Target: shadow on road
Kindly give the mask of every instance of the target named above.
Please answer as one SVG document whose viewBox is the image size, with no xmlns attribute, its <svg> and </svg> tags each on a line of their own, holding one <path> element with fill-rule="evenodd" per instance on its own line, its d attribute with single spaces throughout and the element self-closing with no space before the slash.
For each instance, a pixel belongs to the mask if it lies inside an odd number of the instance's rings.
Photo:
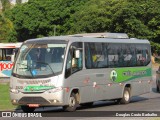
<svg viewBox="0 0 160 120">
<path fill-rule="evenodd" d="M 157 88 L 152 88 L 152 92 L 157 93 L 158 93 L 156 89 Z"/>
</svg>

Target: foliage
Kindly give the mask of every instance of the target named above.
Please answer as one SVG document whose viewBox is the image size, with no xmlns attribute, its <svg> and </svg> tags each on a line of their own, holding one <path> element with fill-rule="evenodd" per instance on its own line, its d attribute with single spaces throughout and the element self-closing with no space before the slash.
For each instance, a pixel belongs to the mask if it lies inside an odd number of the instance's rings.
<svg viewBox="0 0 160 120">
<path fill-rule="evenodd" d="M 12 32 L 13 31 L 13 29 L 14 28 L 12 22 L 8 18 L 5 18 L 5 16 L 3 14 L 0 14 L 0 26 L 1 26 L 1 29 L 0 29 L 0 40 L 5 40 L 7 35 L 8 36 L 8 34 L 10 34 L 10 32 Z M 5 41 L 3 41 L 4 43 Z M 7 42 L 7 41 L 6 42 Z"/>
<path fill-rule="evenodd" d="M 9 1 L 10 0 L 0 0 L 0 2 L 2 6 L 2 12 L 0 12 L 0 41 L 4 42 L 8 42 L 6 40 L 6 36 L 8 36 L 8 34 L 12 31 L 13 27 L 13 25 L 11 21 L 9 20 L 11 19 L 6 18 L 4 14 L 2 13 L 4 12 L 8 9 L 12 8 L 11 7 L 11 5 Z"/>
<path fill-rule="evenodd" d="M 70 19 L 70 15 L 76 12 L 77 6 L 81 5 L 86 0 L 79 0 L 79 2 L 76 0 L 66 0 L 65 2 L 62 0 L 56 1 L 58 0 L 49 0 L 45 1 L 35 0 L 30 0 L 29 2 L 24 4 L 18 5 L 16 7 L 6 14 L 11 21 L 13 21 L 14 26 L 15 30 L 17 33 L 17 40 L 19 41 L 23 41 L 30 38 L 35 38 L 39 36 L 47 36 L 54 35 L 54 30 L 56 27 L 56 35 L 59 35 L 64 34 L 67 28 L 65 27 L 65 23 Z M 13 37 L 8 37 L 11 38 Z"/>
<path fill-rule="evenodd" d="M 5 10 L 10 9 L 11 5 L 9 1 L 10 0 L 0 0 L 2 4 L 2 12 L 7 11 Z"/>
<path fill-rule="evenodd" d="M 156 54 L 153 56 L 160 56 L 160 44 L 156 43 L 155 43 L 151 41 L 151 45 L 152 51 L 151 49 L 152 53 Z"/>
<path fill-rule="evenodd" d="M 127 33 L 130 37 L 143 38 L 148 39 L 154 42 L 160 43 L 159 39 L 160 37 L 160 0 L 148 0 L 150 1 L 142 0 L 135 1 L 133 0 L 98 0 L 100 1 L 94 0 L 45 0 L 46 1 L 38 0 L 29 0 L 29 2 L 24 4 L 17 4 L 14 8 L 10 10 L 5 12 L 5 16 L 11 21 L 13 22 L 13 27 L 6 37 L 8 41 L 23 41 L 27 39 L 45 36 L 60 35 L 72 34 L 76 33 L 95 32 L 114 32 Z"/>
</svg>

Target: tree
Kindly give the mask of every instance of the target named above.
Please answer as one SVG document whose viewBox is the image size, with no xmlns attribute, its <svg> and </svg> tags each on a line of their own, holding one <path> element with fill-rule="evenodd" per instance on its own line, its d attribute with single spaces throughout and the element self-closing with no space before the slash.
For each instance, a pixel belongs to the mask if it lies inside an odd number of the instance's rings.
<svg viewBox="0 0 160 120">
<path fill-rule="evenodd" d="M 83 5 L 85 0 L 60 0 L 59 1 L 55 0 L 48 0 L 44 1 L 36 0 L 30 0 L 28 3 L 15 6 L 13 9 L 6 13 L 6 14 L 11 21 L 13 21 L 14 26 L 14 30 L 15 30 L 17 34 L 16 35 L 17 41 L 23 41 L 27 39 L 34 38 L 41 36 L 47 36 L 54 35 L 54 29 L 56 25 L 56 35 L 59 35 L 66 34 L 67 29 L 65 23 L 70 20 L 72 14 L 76 12 L 77 8 L 76 6 L 81 6 Z M 13 37 L 8 37 L 11 38 Z"/>
<path fill-rule="evenodd" d="M 11 8 L 11 5 L 9 0 L 2 0 L 0 1 L 2 5 L 2 12 L 0 12 L 0 27 L 1 25 L 0 30 L 0 39 L 1 41 L 4 40 L 6 41 L 6 37 L 10 31 L 13 31 L 11 30 L 13 27 L 13 25 L 11 21 L 7 18 L 5 16 L 3 13 L 7 10 Z"/>
<path fill-rule="evenodd" d="M 75 13 L 72 18 L 73 18 L 72 22 L 73 26 L 72 27 L 69 31 L 71 33 L 75 32 L 79 33 L 88 32 L 110 32 L 110 28 L 109 27 L 111 23 L 111 18 L 113 15 L 112 10 L 111 12 L 112 7 L 119 3 L 119 1 L 109 0 L 108 1 L 104 0 L 96 1 L 98 0 L 90 0 Z"/>
<path fill-rule="evenodd" d="M 160 33 L 160 20 L 159 22 L 160 14 L 160 4 L 159 0 L 152 0 L 148 1 L 144 0 L 137 0 L 139 1 L 129 0 L 125 1 L 125 0 L 93 0 L 85 1 L 87 0 L 44 0 L 46 1 L 38 0 L 29 0 L 29 2 L 25 4 L 21 4 L 17 5 L 10 11 L 5 14 L 13 22 L 14 28 L 12 33 L 11 31 L 11 35 L 15 34 L 18 41 L 23 41 L 27 39 L 45 36 L 49 36 L 54 35 L 54 30 L 56 27 L 56 35 L 62 35 L 78 33 L 89 32 L 116 32 L 127 33 L 130 37 L 145 38 L 159 43 Z M 13 38 L 12 36 L 7 38 Z"/>
<path fill-rule="evenodd" d="M 112 22 L 111 31 L 119 32 L 123 32 L 128 33 L 130 37 L 145 38 L 146 38 L 153 41 L 159 42 L 158 38 L 160 37 L 159 34 L 159 29 L 160 23 L 158 19 L 156 19 L 160 17 L 160 5 L 158 0 L 154 0 L 146 1 L 144 0 L 140 1 L 136 1 L 130 0 L 130 2 L 126 2 L 126 3 L 121 5 L 121 9 L 115 12 L 114 16 L 112 18 Z"/>
<path fill-rule="evenodd" d="M 11 6 L 10 1 L 11 0 L 1 0 L 2 8 L 2 12 L 3 12 L 8 9 L 10 9 Z"/>
</svg>

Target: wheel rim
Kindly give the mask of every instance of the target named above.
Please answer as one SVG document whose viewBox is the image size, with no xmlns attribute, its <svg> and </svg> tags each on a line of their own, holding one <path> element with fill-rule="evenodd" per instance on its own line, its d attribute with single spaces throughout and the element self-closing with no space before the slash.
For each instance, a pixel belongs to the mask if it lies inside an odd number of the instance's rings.
<svg viewBox="0 0 160 120">
<path fill-rule="evenodd" d="M 125 91 L 124 96 L 125 101 L 129 101 L 130 96 L 128 91 Z"/>
<path fill-rule="evenodd" d="M 70 107 L 74 107 L 76 102 L 74 97 L 70 97 L 69 105 Z"/>
</svg>

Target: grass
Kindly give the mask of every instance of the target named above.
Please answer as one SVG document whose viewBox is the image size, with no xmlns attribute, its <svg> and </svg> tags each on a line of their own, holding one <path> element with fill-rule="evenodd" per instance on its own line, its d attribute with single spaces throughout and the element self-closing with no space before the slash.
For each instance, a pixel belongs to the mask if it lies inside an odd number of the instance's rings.
<svg viewBox="0 0 160 120">
<path fill-rule="evenodd" d="M 7 110 L 5 111 L 10 110 L 14 110 L 17 106 L 12 105 L 10 101 L 9 88 L 9 83 L 0 83 L 0 111 L 4 111 Z"/>
</svg>

